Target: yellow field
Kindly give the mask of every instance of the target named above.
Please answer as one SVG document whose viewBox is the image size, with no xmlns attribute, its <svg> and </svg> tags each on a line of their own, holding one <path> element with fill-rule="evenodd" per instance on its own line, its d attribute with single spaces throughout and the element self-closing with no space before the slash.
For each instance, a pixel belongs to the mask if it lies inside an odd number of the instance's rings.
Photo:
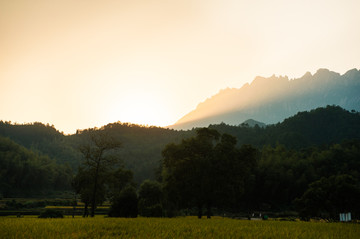
<svg viewBox="0 0 360 239">
<path fill-rule="evenodd" d="M 168 219 L 150 218 L 122 219 L 124 218 L 104 218 L 102 215 L 94 218 L 68 217 L 61 219 L 49 219 L 4 217 L 0 218 L 0 238 L 85 238 L 194 238 L 302 238 L 306 239 L 311 238 L 360 238 L 360 226 L 356 224 L 330 223 L 298 222 L 264 221 L 254 221 L 238 220 L 215 217 L 209 220 L 205 219 L 199 220 L 194 217 Z"/>
</svg>

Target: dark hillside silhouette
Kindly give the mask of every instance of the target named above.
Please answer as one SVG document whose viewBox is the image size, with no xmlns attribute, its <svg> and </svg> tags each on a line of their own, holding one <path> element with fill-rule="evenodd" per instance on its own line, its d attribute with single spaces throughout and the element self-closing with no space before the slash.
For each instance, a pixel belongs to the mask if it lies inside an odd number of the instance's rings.
<svg viewBox="0 0 360 239">
<path fill-rule="evenodd" d="M 222 133 L 226 133 L 235 136 L 239 145 L 250 144 L 259 149 L 266 145 L 282 144 L 291 149 L 299 149 L 319 145 L 335 143 L 340 143 L 345 139 L 360 139 L 360 115 L 356 112 L 350 112 L 337 106 L 329 106 L 305 112 L 301 112 L 275 125 L 269 125 L 264 128 L 256 126 L 250 127 L 245 125 L 233 126 L 222 123 L 208 126 Z M 195 136 L 195 129 L 186 131 L 180 131 L 155 127 L 147 127 L 125 123 L 114 123 L 101 127 L 108 131 L 122 143 L 122 150 L 120 150 L 119 155 L 126 168 L 134 172 L 134 180 L 139 184 L 146 179 L 155 179 L 155 173 L 158 168 L 161 157 L 161 151 L 169 142 L 180 143 L 182 139 Z M 80 131 L 73 135 L 64 135 L 58 132 L 54 128 L 41 124 L 35 125 L 15 125 L 0 121 L 0 136 L 7 137 L 31 150 L 50 157 L 60 164 L 69 164 L 75 172 L 80 164 L 81 155 L 77 149 L 91 129 Z M 40 130 L 48 133 L 37 134 Z"/>
</svg>

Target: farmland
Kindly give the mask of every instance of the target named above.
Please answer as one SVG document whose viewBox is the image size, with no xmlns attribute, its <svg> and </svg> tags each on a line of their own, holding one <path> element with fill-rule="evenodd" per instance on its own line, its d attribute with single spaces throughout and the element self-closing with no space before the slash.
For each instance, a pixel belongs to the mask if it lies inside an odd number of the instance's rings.
<svg viewBox="0 0 360 239">
<path fill-rule="evenodd" d="M 137 218 L 133 219 L 115 218 L 107 218 L 103 216 L 96 216 L 95 218 L 69 217 L 62 219 L 41 219 L 34 217 L 14 218 L 16 217 L 0 217 L 0 238 L 359 238 L 360 234 L 360 228 L 358 224 L 335 223 L 307 222 L 270 221 L 258 221 L 238 220 L 218 217 L 208 220 L 204 219 L 200 220 L 194 217 L 184 217 L 168 219 L 162 218 Z"/>
</svg>

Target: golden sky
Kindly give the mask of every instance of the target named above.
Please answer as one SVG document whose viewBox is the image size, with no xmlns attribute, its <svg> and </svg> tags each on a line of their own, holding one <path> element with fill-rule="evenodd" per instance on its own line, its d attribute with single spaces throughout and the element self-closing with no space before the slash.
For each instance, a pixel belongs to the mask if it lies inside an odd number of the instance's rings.
<svg viewBox="0 0 360 239">
<path fill-rule="evenodd" d="M 286 75 L 290 78 L 300 77 L 308 71 L 313 73 L 319 68 L 327 68 L 342 74 L 351 68 L 360 68 L 360 1 L 356 0 L 209 0 L 153 1 L 145 0 L 0 0 L 0 119 L 20 123 L 37 121 L 54 124 L 56 128 L 67 133 L 73 133 L 78 129 L 104 125 L 116 121 L 163 126 L 170 125 L 195 108 L 197 104 L 224 88 L 240 88 L 244 83 L 252 81 L 255 76 Z"/>
</svg>

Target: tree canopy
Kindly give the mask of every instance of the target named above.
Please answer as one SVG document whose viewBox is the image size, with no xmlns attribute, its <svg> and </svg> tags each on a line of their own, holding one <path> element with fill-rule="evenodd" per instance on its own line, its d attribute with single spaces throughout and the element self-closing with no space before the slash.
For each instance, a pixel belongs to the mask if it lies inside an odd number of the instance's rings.
<svg viewBox="0 0 360 239">
<path fill-rule="evenodd" d="M 72 174 L 71 168 L 67 165 L 58 165 L 55 161 L 44 155 L 37 154 L 7 138 L 0 137 L 0 194 L 5 197 L 15 197 L 27 195 L 29 196 L 34 195 L 40 195 L 48 193 L 50 191 L 65 190 L 69 190 Z"/>
<path fill-rule="evenodd" d="M 105 195 L 105 192 L 99 193 L 100 190 L 103 189 L 105 183 L 106 177 L 108 177 L 110 170 L 118 165 L 120 161 L 119 157 L 113 151 L 121 147 L 121 143 L 112 137 L 107 132 L 103 131 L 93 131 L 89 133 L 89 141 L 79 147 L 79 149 L 84 157 L 84 161 L 83 165 L 86 170 L 79 170 L 80 175 L 84 176 L 86 183 L 84 184 L 80 184 L 80 188 L 85 188 L 87 197 L 89 196 L 89 199 L 91 207 L 91 211 L 90 215 L 94 218 L 95 209 L 98 203 L 102 201 L 98 195 Z"/>
<path fill-rule="evenodd" d="M 180 144 L 170 144 L 166 146 L 163 152 L 163 177 L 165 184 L 165 189 L 169 200 L 177 204 L 179 208 L 184 208 L 196 206 L 198 209 L 198 217 L 201 218 L 203 206 L 207 209 L 207 217 L 211 217 L 211 207 L 216 206 L 222 207 L 230 203 L 227 199 L 239 197 L 244 191 L 244 179 L 251 165 L 255 165 L 255 150 L 249 146 L 245 146 L 239 150 L 235 148 L 236 144 L 236 139 L 228 134 L 220 135 L 217 131 L 212 129 L 203 128 L 197 130 L 197 135 L 188 139 L 184 139 Z"/>
</svg>

